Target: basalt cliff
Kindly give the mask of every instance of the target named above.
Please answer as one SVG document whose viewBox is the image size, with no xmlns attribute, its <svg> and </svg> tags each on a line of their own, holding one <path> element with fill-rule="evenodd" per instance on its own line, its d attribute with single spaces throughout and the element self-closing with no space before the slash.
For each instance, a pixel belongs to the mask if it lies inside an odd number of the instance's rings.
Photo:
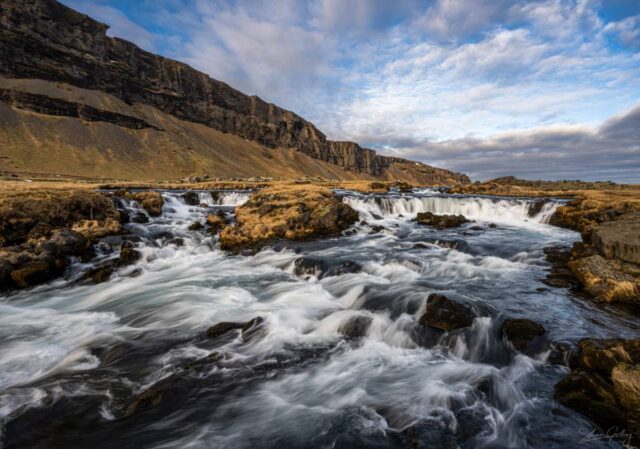
<svg viewBox="0 0 640 449">
<path fill-rule="evenodd" d="M 455 184 L 468 182 L 467 176 L 403 159 L 383 156 L 352 142 L 331 141 L 311 123 L 297 115 L 254 96 L 249 96 L 182 63 L 146 52 L 128 41 L 106 35 L 108 27 L 53 0 L 4 0 L 0 7 L 0 171 L 60 174 L 148 179 L 165 179 L 202 173 L 218 176 L 322 176 L 332 178 L 396 179 L 422 183 Z"/>
</svg>

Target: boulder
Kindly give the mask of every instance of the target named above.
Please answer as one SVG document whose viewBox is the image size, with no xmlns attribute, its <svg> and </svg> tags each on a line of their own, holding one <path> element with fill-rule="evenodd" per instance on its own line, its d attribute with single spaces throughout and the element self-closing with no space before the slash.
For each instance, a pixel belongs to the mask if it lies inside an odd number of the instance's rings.
<svg viewBox="0 0 640 449">
<path fill-rule="evenodd" d="M 421 212 L 423 213 L 418 213 L 415 220 L 420 224 L 429 226 L 433 227 L 437 229 L 444 229 L 449 228 L 458 227 L 468 221 L 464 216 L 460 215 L 437 215 L 430 212 Z"/>
<path fill-rule="evenodd" d="M 427 304 L 426 311 L 420 319 L 420 325 L 427 326 L 442 330 L 449 331 L 470 326 L 475 318 L 476 315 L 472 308 L 464 304 L 448 299 L 446 296 L 437 294 L 430 294 L 427 300 Z"/>
<path fill-rule="evenodd" d="M 250 200 L 236 208 L 237 225 L 225 227 L 220 234 L 220 244 L 222 249 L 236 251 L 248 248 L 257 248 L 271 240 L 281 238 L 292 240 L 301 240 L 315 237 L 339 234 L 358 220 L 358 213 L 347 204 L 335 197 L 328 187 L 308 184 L 294 185 L 272 186 L 252 194 Z"/>
<path fill-rule="evenodd" d="M 238 329 L 242 329 L 247 323 L 235 322 L 221 322 L 212 326 L 207 330 L 206 334 L 208 338 L 215 338 L 225 334 L 230 331 Z"/>
<path fill-rule="evenodd" d="M 46 282 L 52 279 L 56 274 L 49 263 L 42 261 L 37 262 L 33 262 L 26 264 L 10 273 L 12 281 L 20 288 L 28 288 L 28 287 Z"/>
<path fill-rule="evenodd" d="M 577 349 L 570 359 L 571 372 L 556 385 L 555 390 L 556 399 L 568 407 L 582 413 L 605 431 L 614 427 L 632 434 L 631 445 L 637 445 L 640 441 L 640 339 L 625 340 L 621 339 L 611 339 L 605 340 L 588 338 L 580 341 Z"/>
<path fill-rule="evenodd" d="M 187 191 L 181 195 L 181 197 L 185 203 L 186 204 L 192 206 L 197 206 L 200 204 L 200 200 L 199 196 L 196 192 L 192 191 Z"/>
<path fill-rule="evenodd" d="M 592 234 L 592 241 L 604 257 L 610 259 L 616 259 L 625 262 L 640 264 L 640 217 L 633 217 L 636 219 L 627 219 L 622 218 L 618 221 L 610 221 L 602 223 L 597 227 Z"/>
<path fill-rule="evenodd" d="M 507 319 L 502 322 L 501 331 L 503 339 L 514 347 L 517 351 L 524 352 L 535 339 L 545 333 L 544 327 L 538 323 L 528 319 Z"/>
<path fill-rule="evenodd" d="M 348 318 L 348 320 L 339 327 L 338 332 L 345 337 L 349 339 L 353 339 L 358 338 L 365 336 L 372 322 L 372 317 L 365 315 L 359 315 Z"/>
<path fill-rule="evenodd" d="M 129 241 L 124 241 L 121 245 L 120 253 L 119 258 L 119 265 L 123 266 L 126 265 L 130 265 L 136 263 L 141 257 L 141 253 L 135 249 L 135 245 Z"/>
<path fill-rule="evenodd" d="M 42 248 L 51 253 L 57 256 L 81 255 L 87 252 L 90 248 L 90 241 L 82 234 L 75 231 L 63 229 L 55 232 L 49 240 L 44 244 Z"/>
<path fill-rule="evenodd" d="M 195 231 L 204 229 L 204 225 L 201 222 L 197 221 L 193 223 L 188 227 L 189 232 L 190 231 Z"/>
</svg>

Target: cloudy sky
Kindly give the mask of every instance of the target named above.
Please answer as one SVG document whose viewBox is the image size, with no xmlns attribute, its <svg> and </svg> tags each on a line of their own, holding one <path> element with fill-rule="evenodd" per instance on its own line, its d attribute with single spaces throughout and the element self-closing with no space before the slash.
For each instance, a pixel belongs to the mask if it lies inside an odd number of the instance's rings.
<svg viewBox="0 0 640 449">
<path fill-rule="evenodd" d="M 330 139 L 355 141 L 386 154 L 397 155 L 464 172 L 479 180 L 510 174 L 531 179 L 577 179 L 640 182 L 640 0 L 432 0 L 162 0 L 62 0 L 66 4 L 112 26 L 109 33 L 135 42 L 140 47 L 187 63 L 239 89 L 296 112 L 315 123 Z"/>
</svg>

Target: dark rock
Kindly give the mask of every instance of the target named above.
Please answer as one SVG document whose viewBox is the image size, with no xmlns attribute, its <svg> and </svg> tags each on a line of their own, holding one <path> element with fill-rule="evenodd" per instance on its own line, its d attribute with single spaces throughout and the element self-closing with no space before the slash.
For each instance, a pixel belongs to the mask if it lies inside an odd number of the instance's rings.
<svg viewBox="0 0 640 449">
<path fill-rule="evenodd" d="M 490 228 L 497 228 L 497 225 L 495 223 L 491 223 L 487 226 Z"/>
<path fill-rule="evenodd" d="M 430 212 L 425 212 L 421 213 L 417 213 L 416 220 L 419 224 L 431 226 L 437 229 L 443 229 L 457 227 L 467 222 L 467 220 L 464 216 L 460 215 L 437 215 Z"/>
<path fill-rule="evenodd" d="M 247 323 L 235 322 L 220 322 L 209 328 L 206 333 L 207 337 L 211 338 L 215 338 L 225 334 L 233 330 L 242 329 Z"/>
<path fill-rule="evenodd" d="M 189 231 L 195 231 L 204 229 L 204 225 L 200 222 L 193 222 L 188 228 Z"/>
<path fill-rule="evenodd" d="M 53 229 L 48 223 L 42 222 L 38 222 L 29 232 L 27 235 L 27 241 L 34 240 L 47 239 L 51 237 Z"/>
<path fill-rule="evenodd" d="M 539 214 L 542 210 L 545 204 L 547 204 L 548 200 L 542 199 L 538 200 L 536 200 L 530 203 L 529 202 L 528 215 L 530 217 L 534 217 Z"/>
<path fill-rule="evenodd" d="M 184 200 L 185 204 L 192 206 L 197 206 L 200 204 L 200 200 L 199 195 L 195 192 L 191 191 L 187 191 L 180 196 Z"/>
<path fill-rule="evenodd" d="M 159 381 L 134 397 L 127 406 L 124 412 L 125 417 L 152 409 L 183 394 L 185 389 L 179 377 L 172 375 Z"/>
<path fill-rule="evenodd" d="M 426 311 L 420 319 L 420 324 L 442 330 L 449 331 L 470 326 L 473 322 L 476 315 L 472 308 L 464 304 L 449 299 L 443 295 L 436 294 L 432 294 L 428 297 Z"/>
<path fill-rule="evenodd" d="M 353 339 L 357 338 L 364 337 L 372 321 L 372 317 L 364 315 L 360 315 L 356 316 L 350 317 L 348 321 L 344 323 L 339 327 L 338 332 L 345 337 L 349 339 Z"/>
<path fill-rule="evenodd" d="M 547 261 L 551 264 L 551 268 L 543 282 L 547 285 L 559 288 L 571 288 L 577 286 L 578 282 L 568 265 L 571 254 L 571 249 L 562 247 L 548 247 L 543 250 L 545 254 Z"/>
<path fill-rule="evenodd" d="M 54 278 L 57 274 L 51 268 L 50 264 L 46 262 L 33 262 L 24 265 L 10 273 L 12 281 L 20 288 L 27 288 L 31 286 L 46 282 Z"/>
<path fill-rule="evenodd" d="M 89 240 L 83 235 L 74 231 L 64 229 L 55 232 L 49 240 L 45 243 L 47 251 L 58 256 L 82 255 L 89 250 Z"/>
<path fill-rule="evenodd" d="M 373 219 L 378 220 L 382 220 L 384 217 L 375 213 L 372 212 L 371 215 Z"/>
<path fill-rule="evenodd" d="M 444 248 L 455 249 L 459 251 L 464 252 L 469 250 L 469 245 L 465 240 L 461 239 L 427 239 L 426 242 L 431 243 L 440 247 Z"/>
<path fill-rule="evenodd" d="M 136 263 L 141 257 L 141 253 L 135 249 L 135 245 L 129 241 L 124 241 L 121 245 L 119 260 L 119 265 L 130 265 Z"/>
<path fill-rule="evenodd" d="M 144 212 L 138 211 L 130 219 L 132 223 L 143 224 L 150 222 L 148 217 Z"/>
<path fill-rule="evenodd" d="M 179 237 L 175 237 L 166 241 L 166 244 L 169 245 L 174 245 L 178 247 L 180 247 L 184 246 L 184 239 Z"/>
<path fill-rule="evenodd" d="M 525 351 L 535 338 L 544 334 L 545 330 L 543 326 L 531 320 L 525 319 L 507 319 L 502 323 L 501 330 L 503 338 L 513 346 L 517 351 Z"/>
<path fill-rule="evenodd" d="M 322 277 L 338 276 L 340 275 L 357 273 L 362 271 L 362 266 L 356 262 L 350 261 L 344 261 L 328 269 Z"/>
<path fill-rule="evenodd" d="M 303 257 L 295 260 L 293 272 L 299 276 L 308 275 L 312 275 L 321 278 L 328 269 L 329 265 L 325 260 L 309 257 Z"/>
<path fill-rule="evenodd" d="M 249 342 L 259 338 L 264 330 L 264 319 L 261 317 L 257 317 L 244 324 L 242 328 L 242 338 L 244 342 Z"/>
<path fill-rule="evenodd" d="M 376 225 L 371 228 L 371 233 L 377 233 L 381 232 L 385 230 L 385 227 L 380 225 Z"/>
</svg>

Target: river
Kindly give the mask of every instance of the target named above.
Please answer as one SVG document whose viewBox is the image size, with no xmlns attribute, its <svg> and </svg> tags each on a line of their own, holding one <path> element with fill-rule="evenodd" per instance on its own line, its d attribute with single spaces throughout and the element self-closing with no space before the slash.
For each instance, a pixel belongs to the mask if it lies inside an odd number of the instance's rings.
<svg viewBox="0 0 640 449">
<path fill-rule="evenodd" d="M 303 242 L 280 242 L 255 254 L 232 255 L 219 250 L 216 235 L 187 229 L 195 221 L 204 221 L 208 213 L 219 209 L 232 218 L 234 207 L 248 200 L 249 192 L 199 192 L 204 207 L 184 205 L 179 192 L 165 191 L 163 214 L 144 223 L 127 225 L 128 237 L 142 254 L 141 262 L 120 269 L 111 280 L 97 285 L 77 281 L 86 268 L 117 255 L 118 238 L 112 237 L 97 245 L 98 258 L 88 263 L 76 261 L 63 279 L 0 297 L 0 414 L 3 448 L 416 448 L 617 448 L 615 441 L 584 441 L 593 426 L 580 415 L 552 401 L 554 386 L 569 370 L 550 361 L 548 344 L 528 356 L 511 351 L 499 335 L 500 324 L 505 317 L 529 318 L 545 325 L 545 341 L 567 346 L 584 337 L 637 336 L 640 321 L 621 310 L 596 304 L 566 289 L 547 286 L 542 281 L 550 268 L 542 249 L 551 246 L 571 247 L 579 234 L 547 224 L 558 203 L 552 200 L 539 207 L 533 199 L 458 196 L 427 189 L 381 195 L 336 192 L 360 213 L 361 222 L 340 236 Z M 444 333 L 418 325 L 429 293 L 439 293 L 472 306 L 480 315 L 470 328 Z M 472 221 L 457 229 L 437 230 L 412 222 L 417 211 L 463 214 Z M 244 332 L 234 330 L 210 339 L 206 329 L 220 322 L 247 322 L 259 316 L 256 326 Z M 125 204 L 129 212 L 145 213 L 134 201 Z M 161 392 L 141 401 L 147 391 Z"/>
</svg>

